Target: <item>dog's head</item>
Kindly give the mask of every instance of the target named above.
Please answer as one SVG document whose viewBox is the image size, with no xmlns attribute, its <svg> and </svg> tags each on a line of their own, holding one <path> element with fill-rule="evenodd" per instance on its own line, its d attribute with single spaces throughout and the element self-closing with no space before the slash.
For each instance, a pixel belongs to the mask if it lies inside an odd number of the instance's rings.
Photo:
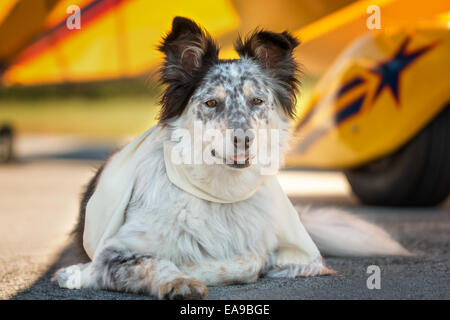
<svg viewBox="0 0 450 320">
<path fill-rule="evenodd" d="M 299 69 L 293 57 L 293 50 L 300 43 L 287 32 L 279 33 L 257 30 L 245 39 L 238 38 L 235 48 L 241 59 L 224 60 L 218 59 L 219 49 L 208 33 L 191 20 L 177 16 L 173 21 L 172 29 L 163 40 L 160 49 L 165 54 L 165 61 L 161 71 L 161 78 L 166 87 L 162 97 L 162 107 L 159 120 L 174 129 L 174 137 L 182 147 L 183 151 L 198 159 L 199 153 L 202 160 L 208 163 L 222 164 L 224 168 L 240 169 L 255 165 L 272 166 L 275 161 L 278 163 L 287 143 L 289 120 L 294 118 Z M 200 150 L 195 150 L 194 144 L 199 142 Z M 189 132 L 190 137 L 175 132 Z"/>
</svg>

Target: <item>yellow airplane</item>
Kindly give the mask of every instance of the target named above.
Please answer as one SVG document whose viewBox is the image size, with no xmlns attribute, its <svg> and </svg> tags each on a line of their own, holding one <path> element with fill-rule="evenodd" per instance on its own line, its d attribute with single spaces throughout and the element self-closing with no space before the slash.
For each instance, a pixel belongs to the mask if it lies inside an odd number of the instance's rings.
<svg viewBox="0 0 450 320">
<path fill-rule="evenodd" d="M 415 206 L 436 205 L 446 199 L 450 192 L 450 79 L 450 3 L 443 1 L 433 1 L 424 6 L 419 1 L 359 1 L 345 7 L 299 30 L 298 35 L 303 35 L 307 41 L 301 54 L 305 58 L 311 57 L 309 65 L 320 69 L 325 63 L 327 70 L 313 90 L 305 107 L 299 109 L 299 120 L 295 125 L 296 141 L 287 159 L 287 165 L 293 167 L 305 167 L 341 170 L 345 172 L 353 191 L 363 203 L 375 205 L 400 205 Z M 363 27 L 370 17 L 368 8 L 372 5 L 378 6 L 383 28 L 372 30 Z M 331 64 L 331 55 L 322 51 L 341 52 Z"/>
<path fill-rule="evenodd" d="M 364 36 L 353 43 L 335 62 L 314 88 L 307 106 L 301 110 L 300 119 L 295 128 L 297 139 L 287 160 L 288 167 L 308 167 L 344 170 L 354 192 L 364 203 L 379 205 L 434 205 L 444 200 L 450 192 L 450 31 L 447 25 L 405 29 L 403 28 Z"/>
<path fill-rule="evenodd" d="M 204 25 L 222 43 L 222 58 L 235 58 L 231 44 L 238 32 L 244 34 L 258 25 L 277 31 L 292 29 L 303 42 L 296 54 L 309 73 L 324 74 L 312 91 L 309 101 L 298 110 L 299 119 L 294 128 L 296 140 L 287 158 L 286 166 L 344 170 L 355 193 L 363 203 L 381 205 L 435 205 L 444 200 L 450 192 L 450 66 L 450 3 L 446 0 L 433 0 L 424 5 L 422 0 L 371 0 L 367 1 L 335 0 L 300 1 L 296 0 L 265 0 L 263 6 L 260 0 L 163 1 L 149 0 L 2 0 L 0 5 L 0 74 L 3 85 L 91 81 L 138 76 L 158 65 L 160 57 L 154 48 L 175 15 L 189 16 Z M 81 30 L 66 28 L 67 8 L 75 3 L 81 10 Z M 380 25 L 373 30 L 367 24 L 372 15 L 381 20 Z"/>
</svg>

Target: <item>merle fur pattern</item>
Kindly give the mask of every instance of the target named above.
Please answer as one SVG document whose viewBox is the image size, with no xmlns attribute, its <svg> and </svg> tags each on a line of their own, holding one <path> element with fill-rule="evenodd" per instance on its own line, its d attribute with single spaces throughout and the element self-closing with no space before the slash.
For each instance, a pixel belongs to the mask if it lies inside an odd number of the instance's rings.
<svg viewBox="0 0 450 320">
<path fill-rule="evenodd" d="M 149 147 L 148 154 L 141 162 L 124 224 L 115 236 L 109 240 L 100 254 L 91 262 L 61 269 L 55 276 L 61 287 L 73 288 L 70 281 L 74 268 L 82 269 L 82 283 L 75 288 L 97 288 L 149 294 L 161 298 L 203 298 L 207 291 L 206 285 L 217 285 L 254 282 L 262 274 L 293 277 L 329 273 L 328 269 L 322 267 L 320 255 L 316 264 L 307 266 L 290 266 L 285 270 L 271 270 L 277 247 L 275 232 L 275 208 L 266 190 L 260 190 L 248 200 L 227 204 L 212 203 L 194 197 L 171 184 L 166 175 L 162 154 L 162 145 L 156 144 Z M 281 154 L 288 136 L 288 123 L 295 114 L 295 98 L 299 82 L 299 69 L 292 52 L 299 43 L 289 32 L 278 33 L 258 30 L 245 39 L 239 38 L 235 47 L 241 58 L 234 60 L 220 60 L 218 47 L 206 31 L 189 19 L 177 17 L 173 21 L 172 30 L 164 37 L 159 49 L 166 57 L 161 70 L 161 82 L 166 88 L 161 98 L 160 125 L 173 130 L 179 128 L 190 129 L 195 121 L 221 130 L 236 129 L 276 128 L 284 132 Z M 259 179 L 256 166 L 244 170 L 223 166 L 202 166 L 197 174 L 210 178 L 212 184 L 217 183 L 227 192 L 238 195 Z M 81 202 L 79 222 L 75 232 L 77 241 L 81 247 L 86 206 L 101 176 L 102 167 L 89 184 Z M 230 158 L 230 150 L 217 148 L 212 156 Z M 213 109 L 204 105 L 210 98 L 218 102 Z M 257 104 L 251 103 L 256 97 L 262 101 Z"/>
</svg>

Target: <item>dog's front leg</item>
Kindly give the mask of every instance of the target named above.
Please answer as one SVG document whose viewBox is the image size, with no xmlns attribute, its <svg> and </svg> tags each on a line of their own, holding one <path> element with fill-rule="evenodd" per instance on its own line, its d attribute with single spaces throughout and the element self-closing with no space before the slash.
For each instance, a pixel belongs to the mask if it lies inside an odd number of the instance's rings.
<svg viewBox="0 0 450 320">
<path fill-rule="evenodd" d="M 249 256 L 247 257 L 238 257 L 234 259 L 226 260 L 210 260 L 200 264 L 188 265 L 179 268 L 184 272 L 210 286 L 234 284 L 242 284 L 255 282 L 258 278 L 265 262 L 261 257 L 255 256 Z"/>
<path fill-rule="evenodd" d="M 60 287 L 75 289 L 87 288 L 104 289 L 127 292 L 148 294 L 156 297 L 160 299 L 203 299 L 207 292 L 207 288 L 201 281 L 182 273 L 171 261 L 138 254 L 126 249 L 116 246 L 108 246 L 96 257 L 93 262 L 83 265 L 76 265 L 61 269 L 55 274 L 54 280 L 58 281 Z"/>
<path fill-rule="evenodd" d="M 337 273 L 332 269 L 328 268 L 323 262 L 322 257 L 318 257 L 313 261 L 307 264 L 299 264 L 294 262 L 284 261 L 281 264 L 276 262 L 276 255 L 271 256 L 271 264 L 267 264 L 267 270 L 265 270 L 264 275 L 265 277 L 280 278 L 286 277 L 288 278 L 303 277 L 307 277 L 323 275 L 330 275 Z"/>
</svg>

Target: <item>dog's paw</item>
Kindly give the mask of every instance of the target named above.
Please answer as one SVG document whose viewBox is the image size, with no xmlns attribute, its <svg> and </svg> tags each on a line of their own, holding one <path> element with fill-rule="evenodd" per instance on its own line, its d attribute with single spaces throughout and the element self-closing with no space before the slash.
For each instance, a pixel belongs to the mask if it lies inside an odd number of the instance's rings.
<svg viewBox="0 0 450 320">
<path fill-rule="evenodd" d="M 325 266 L 321 264 L 314 263 L 310 265 L 301 265 L 295 264 L 278 267 L 275 267 L 267 272 L 266 276 L 274 278 L 288 278 L 303 277 L 307 277 L 323 275 L 329 275 L 336 274 L 336 271 Z"/>
<path fill-rule="evenodd" d="M 175 279 L 163 284 L 158 287 L 158 295 L 159 299 L 180 300 L 195 300 L 204 299 L 206 295 L 208 290 L 205 284 L 198 280 L 193 278 L 177 278 Z"/>
<path fill-rule="evenodd" d="M 73 265 L 68 267 L 59 269 L 55 274 L 51 280 L 58 283 L 59 287 L 63 288 L 72 289 L 81 289 L 81 280 L 82 272 L 81 265 Z"/>
</svg>

